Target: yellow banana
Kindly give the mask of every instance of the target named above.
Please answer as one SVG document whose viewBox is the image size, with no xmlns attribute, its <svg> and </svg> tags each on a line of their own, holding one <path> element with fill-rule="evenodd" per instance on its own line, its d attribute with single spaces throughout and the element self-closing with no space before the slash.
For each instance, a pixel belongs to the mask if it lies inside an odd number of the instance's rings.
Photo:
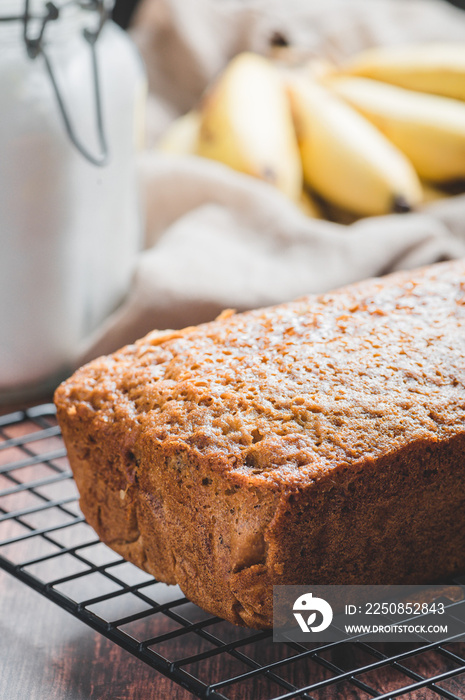
<svg viewBox="0 0 465 700">
<path fill-rule="evenodd" d="M 388 139 L 410 159 L 419 175 L 428 180 L 439 182 L 465 177 L 465 104 L 453 99 L 432 95 L 422 94 L 369 79 L 354 77 L 341 77 L 328 80 L 330 87 L 339 96 L 343 98 L 382 131 Z"/>
<path fill-rule="evenodd" d="M 168 128 L 158 143 L 157 148 L 164 152 L 179 155 L 187 155 L 196 153 L 200 122 L 200 114 L 195 111 L 191 111 L 186 114 L 178 118 L 170 124 Z"/>
<path fill-rule="evenodd" d="M 390 46 L 373 48 L 360 53 L 345 66 L 345 72 L 355 75 L 379 80 L 416 91 L 431 93 L 443 96 L 465 100 L 465 44 L 444 44 L 438 43 L 401 46 Z"/>
<path fill-rule="evenodd" d="M 264 180 L 274 185 L 295 201 L 299 199 L 302 187 L 302 168 L 288 100 L 279 72 L 264 57 L 244 52 L 232 60 L 206 99 L 201 112 L 201 119 L 197 150 L 198 155 L 218 160 L 237 170 Z"/>
<path fill-rule="evenodd" d="M 381 133 L 349 106 L 323 87 L 309 80 L 295 78 L 287 83 L 301 152 L 305 182 L 323 197 L 338 206 L 360 215 L 379 215 L 392 212 L 397 204 L 409 208 L 421 201 L 421 188 L 417 175 L 409 162 Z"/>
</svg>

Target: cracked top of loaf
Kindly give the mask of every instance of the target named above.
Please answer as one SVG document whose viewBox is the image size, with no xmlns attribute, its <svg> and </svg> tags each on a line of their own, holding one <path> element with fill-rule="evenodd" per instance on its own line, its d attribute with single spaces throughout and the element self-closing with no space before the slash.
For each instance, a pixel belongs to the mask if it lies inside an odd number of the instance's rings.
<svg viewBox="0 0 465 700">
<path fill-rule="evenodd" d="M 216 321 L 178 331 L 153 332 L 110 356 L 97 359 L 78 371 L 57 390 L 56 401 L 68 411 L 91 415 L 95 427 L 101 424 L 103 432 L 114 422 L 128 431 L 127 449 L 136 444 L 139 436 L 171 451 L 179 445 L 206 460 L 211 468 L 272 486 L 311 483 L 336 466 L 356 465 L 397 450 L 414 441 L 438 441 L 463 431 L 465 414 L 465 261 L 454 261 L 359 283 L 331 293 L 241 314 L 225 311 Z"/>
</svg>

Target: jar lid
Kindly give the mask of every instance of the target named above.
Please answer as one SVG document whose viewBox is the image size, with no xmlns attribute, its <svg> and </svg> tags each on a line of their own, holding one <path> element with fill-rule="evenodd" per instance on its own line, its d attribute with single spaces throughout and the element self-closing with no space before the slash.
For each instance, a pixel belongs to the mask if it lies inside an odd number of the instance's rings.
<svg viewBox="0 0 465 700">
<path fill-rule="evenodd" d="M 0 19 L 4 19 L 11 17 L 22 19 L 27 10 L 31 16 L 43 16 L 47 11 L 48 0 L 19 0 L 1 0 L 1 12 Z M 78 7 L 86 9 L 92 9 L 99 4 L 103 5 L 106 12 L 111 13 L 116 0 L 103 0 L 100 2 L 97 0 L 57 0 L 56 2 L 50 3 L 57 7 L 60 12 L 71 7 Z"/>
<path fill-rule="evenodd" d="M 99 73 L 97 56 L 95 47 L 105 22 L 114 3 L 113 0 L 63 0 L 59 3 L 45 0 L 2 0 L 2 9 L 8 10 L 10 14 L 0 15 L 0 21 L 21 21 L 24 25 L 22 34 L 28 56 L 32 61 L 41 55 L 44 61 L 46 70 L 49 76 L 66 131 L 72 143 L 83 156 L 94 165 L 102 166 L 107 164 L 109 155 L 103 122 Z M 45 37 L 48 26 L 60 18 L 62 11 L 67 11 L 80 8 L 97 11 L 99 18 L 96 27 L 83 29 L 83 37 L 89 47 L 91 55 L 91 77 L 93 84 L 95 115 L 95 123 L 99 150 L 98 154 L 92 153 L 78 138 L 72 119 L 61 92 L 55 75 L 55 71 L 45 46 Z"/>
</svg>

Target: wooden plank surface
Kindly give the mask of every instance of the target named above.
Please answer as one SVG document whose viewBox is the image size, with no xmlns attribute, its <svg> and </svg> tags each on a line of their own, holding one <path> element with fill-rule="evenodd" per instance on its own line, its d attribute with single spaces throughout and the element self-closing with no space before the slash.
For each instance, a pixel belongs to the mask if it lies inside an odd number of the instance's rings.
<svg viewBox="0 0 465 700">
<path fill-rule="evenodd" d="M 5 700 L 146 700 L 159 699 L 188 700 L 194 698 L 191 694 L 158 673 L 63 610 L 5 572 L 0 571 L 0 699 Z"/>
</svg>

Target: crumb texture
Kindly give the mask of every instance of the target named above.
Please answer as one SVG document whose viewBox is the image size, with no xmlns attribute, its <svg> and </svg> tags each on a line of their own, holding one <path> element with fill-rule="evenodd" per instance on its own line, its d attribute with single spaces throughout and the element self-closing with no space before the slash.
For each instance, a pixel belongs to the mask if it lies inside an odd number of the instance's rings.
<svg viewBox="0 0 465 700">
<path fill-rule="evenodd" d="M 57 390 L 56 404 L 86 516 L 104 540 L 165 581 L 178 582 L 194 601 L 235 622 L 266 627 L 270 621 L 269 587 L 289 580 L 291 562 L 296 583 L 343 581 L 342 561 L 349 581 L 386 582 L 387 575 L 397 581 L 434 579 L 465 567 L 464 516 L 453 509 L 464 506 L 465 330 L 465 261 L 457 261 L 367 281 L 324 295 L 237 315 L 223 314 L 217 321 L 179 331 L 156 331 L 109 357 L 99 358 L 80 370 Z M 417 568 L 412 567 L 411 548 L 420 545 Z M 399 551 L 387 560 L 389 537 Z M 439 536 L 436 528 L 446 526 L 453 531 Z M 400 540 L 407 523 L 411 532 Z"/>
</svg>

